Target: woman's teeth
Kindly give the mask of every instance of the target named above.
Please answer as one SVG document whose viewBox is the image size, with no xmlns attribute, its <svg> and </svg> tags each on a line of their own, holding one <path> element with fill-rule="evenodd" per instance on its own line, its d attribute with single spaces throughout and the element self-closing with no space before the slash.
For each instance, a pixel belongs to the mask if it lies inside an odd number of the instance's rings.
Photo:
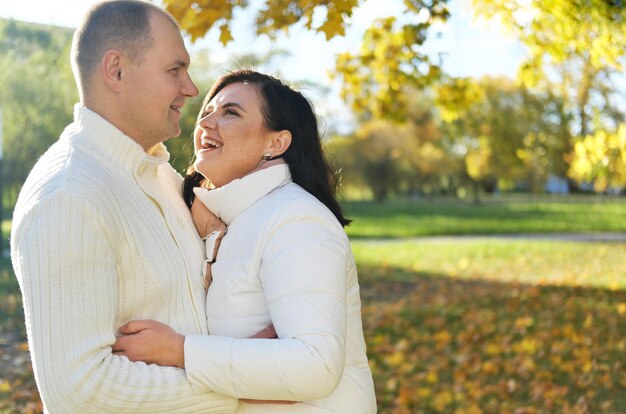
<svg viewBox="0 0 626 414">
<path fill-rule="evenodd" d="M 216 141 L 211 139 L 203 138 L 201 141 L 201 145 L 203 149 L 219 148 L 223 145 L 222 144 Z"/>
</svg>

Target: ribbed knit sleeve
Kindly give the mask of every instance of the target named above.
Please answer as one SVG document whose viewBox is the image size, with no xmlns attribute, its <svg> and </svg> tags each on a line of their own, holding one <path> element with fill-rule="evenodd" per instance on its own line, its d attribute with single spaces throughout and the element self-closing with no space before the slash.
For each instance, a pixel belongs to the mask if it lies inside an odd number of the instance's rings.
<svg viewBox="0 0 626 414">
<path fill-rule="evenodd" d="M 115 251 L 106 231 L 106 220 L 81 196 L 65 190 L 45 195 L 28 211 L 22 211 L 12 237 L 12 258 L 22 293 L 34 371 L 46 409 L 51 413 L 222 413 L 233 412 L 236 400 L 212 393 L 195 394 L 183 370 L 131 362 L 126 358 L 113 355 L 111 347 L 115 340 L 115 316 L 119 299 Z"/>
</svg>

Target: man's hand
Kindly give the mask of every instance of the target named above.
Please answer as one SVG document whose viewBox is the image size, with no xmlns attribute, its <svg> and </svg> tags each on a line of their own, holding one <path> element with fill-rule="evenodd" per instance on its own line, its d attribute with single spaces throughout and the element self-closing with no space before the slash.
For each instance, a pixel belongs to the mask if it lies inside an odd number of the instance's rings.
<svg viewBox="0 0 626 414">
<path fill-rule="evenodd" d="M 118 337 L 112 348 L 114 354 L 126 356 L 133 362 L 142 361 L 150 364 L 151 363 L 163 366 L 172 366 L 184 368 L 184 335 L 179 334 L 167 325 L 153 320 L 136 320 L 128 323 L 122 326 L 119 331 L 123 336 Z"/>
</svg>

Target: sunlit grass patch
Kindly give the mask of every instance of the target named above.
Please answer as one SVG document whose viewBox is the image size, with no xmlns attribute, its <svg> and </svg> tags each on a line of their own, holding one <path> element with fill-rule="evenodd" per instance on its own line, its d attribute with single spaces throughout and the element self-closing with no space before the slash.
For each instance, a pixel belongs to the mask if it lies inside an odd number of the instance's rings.
<svg viewBox="0 0 626 414">
<path fill-rule="evenodd" d="M 396 268 L 396 275 L 381 274 L 376 277 L 404 278 L 413 278 L 416 273 L 436 274 L 454 278 L 469 279 L 479 279 L 545 285 L 589 286 L 607 288 L 613 290 L 626 289 L 626 244 L 614 243 L 579 242 L 573 243 L 542 240 L 521 240 L 494 238 L 478 238 L 456 239 L 442 238 L 395 242 L 375 242 L 353 241 L 352 246 L 357 262 L 363 268 L 374 267 L 378 269 L 371 275 L 362 275 L 369 278 L 386 268 Z"/>
</svg>

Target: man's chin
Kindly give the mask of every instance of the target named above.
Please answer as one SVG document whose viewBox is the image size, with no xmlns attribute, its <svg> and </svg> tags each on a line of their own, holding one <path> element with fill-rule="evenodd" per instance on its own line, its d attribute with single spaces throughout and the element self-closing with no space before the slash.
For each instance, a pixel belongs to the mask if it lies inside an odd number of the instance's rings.
<svg viewBox="0 0 626 414">
<path fill-rule="evenodd" d="M 182 132 L 180 127 L 177 128 L 172 130 L 167 136 L 164 140 L 165 141 L 166 141 L 170 139 L 177 138 L 181 135 L 181 131 Z"/>
</svg>

